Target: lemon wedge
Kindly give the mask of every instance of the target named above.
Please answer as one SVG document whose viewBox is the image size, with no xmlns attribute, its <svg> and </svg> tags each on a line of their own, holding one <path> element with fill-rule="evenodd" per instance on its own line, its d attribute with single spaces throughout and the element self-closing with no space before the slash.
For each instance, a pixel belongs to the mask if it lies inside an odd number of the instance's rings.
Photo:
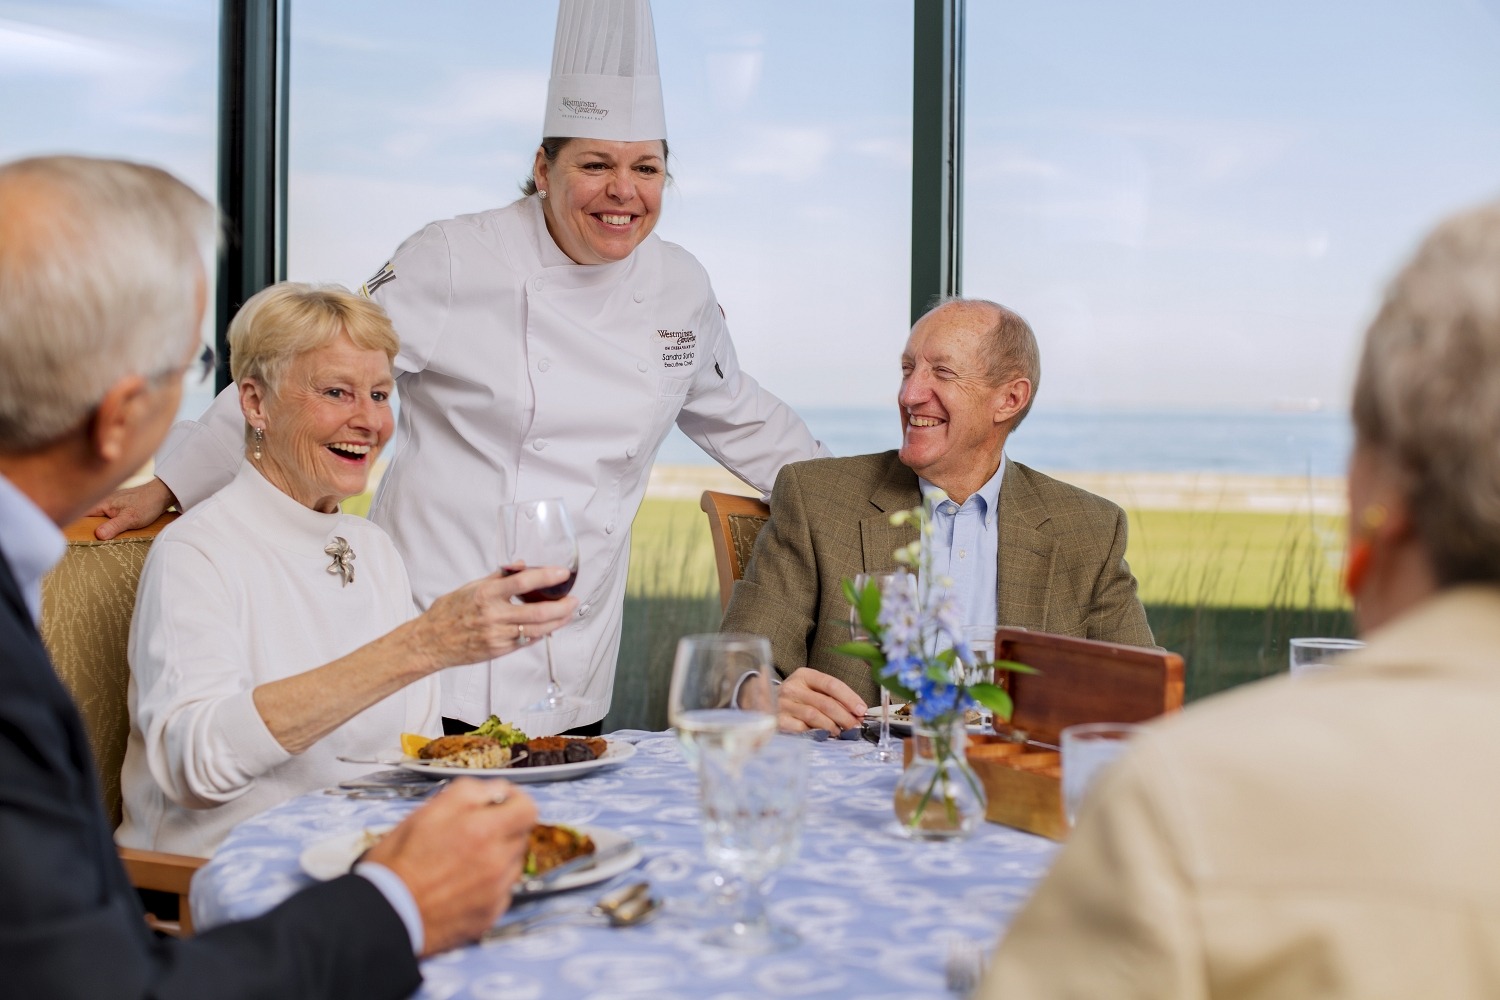
<svg viewBox="0 0 1500 1000">
<path fill-rule="evenodd" d="M 417 757 L 421 749 L 432 741 L 432 738 L 412 733 L 401 733 L 400 738 L 400 745 L 403 753 L 410 757 Z"/>
</svg>

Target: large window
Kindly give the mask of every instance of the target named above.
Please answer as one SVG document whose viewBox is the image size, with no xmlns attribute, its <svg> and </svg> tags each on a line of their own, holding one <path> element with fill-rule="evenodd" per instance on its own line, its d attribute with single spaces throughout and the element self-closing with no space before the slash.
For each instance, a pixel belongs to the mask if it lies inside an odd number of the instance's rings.
<svg viewBox="0 0 1500 1000">
<path fill-rule="evenodd" d="M 172 171 L 210 199 L 216 190 L 218 83 L 218 4 L 189 0 L 151 0 L 0 2 L 0 162 L 26 156 L 62 153 L 109 156 L 146 162 Z M 207 404 L 209 389 L 185 393 L 182 412 L 193 416 Z"/>
<path fill-rule="evenodd" d="M 892 445 L 897 435 L 893 401 L 907 324 L 910 226 L 912 12 L 910 0 L 842 0 L 838 2 L 654 0 L 673 177 L 656 233 L 694 253 L 708 269 L 746 371 L 804 412 L 816 431 L 843 453 Z M 404 238 L 429 221 L 502 205 L 518 197 L 518 182 L 528 175 L 540 135 L 556 13 L 556 4 L 498 4 L 482 0 L 429 4 L 387 0 L 362 5 L 356 19 L 326 4 L 292 4 L 288 277 L 357 285 L 377 269 Z M 695 446 L 674 432 L 658 458 L 658 484 L 636 524 L 630 595 L 612 725 L 663 725 L 664 684 L 678 635 L 717 627 L 719 611 L 705 520 L 695 501 L 705 485 L 736 487 Z M 862 408 L 879 405 L 881 434 Z"/>
<path fill-rule="evenodd" d="M 1384 283 L 1424 230 L 1445 212 L 1495 193 L 1500 185 L 1500 26 L 1494 9 L 1451 0 L 1422 4 L 1196 4 L 1159 0 L 1128 4 L 1065 0 L 1054 4 L 969 3 L 964 240 L 964 291 L 1010 304 L 1030 320 L 1042 344 L 1044 378 L 1035 411 L 1009 448 L 1013 457 L 1112 497 L 1132 513 L 1131 558 L 1160 641 L 1189 655 L 1189 696 L 1283 668 L 1287 635 L 1348 628 L 1337 584 L 1342 559 L 1343 465 L 1349 439 L 1345 409 L 1357 345 Z"/>
</svg>

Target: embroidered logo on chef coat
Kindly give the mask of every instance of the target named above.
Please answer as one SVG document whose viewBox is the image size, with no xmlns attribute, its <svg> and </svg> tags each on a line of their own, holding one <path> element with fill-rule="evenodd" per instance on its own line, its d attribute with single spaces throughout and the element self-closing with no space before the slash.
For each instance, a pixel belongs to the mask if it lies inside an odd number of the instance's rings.
<svg viewBox="0 0 1500 1000">
<path fill-rule="evenodd" d="M 395 279 L 396 275 L 392 261 L 387 261 L 369 280 L 360 287 L 360 294 L 366 298 L 370 298 L 373 292 L 386 283 Z"/>
<path fill-rule="evenodd" d="M 658 334 L 663 368 L 669 369 L 684 368 L 691 368 L 695 365 L 696 351 L 696 332 L 691 330 L 672 331 L 658 329 Z"/>
</svg>

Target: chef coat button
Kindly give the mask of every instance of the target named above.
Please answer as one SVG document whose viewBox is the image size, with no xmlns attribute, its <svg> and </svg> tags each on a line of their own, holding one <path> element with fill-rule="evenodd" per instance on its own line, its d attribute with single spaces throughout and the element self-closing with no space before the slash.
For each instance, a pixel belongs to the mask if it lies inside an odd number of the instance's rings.
<svg viewBox="0 0 1500 1000">
<path fill-rule="evenodd" d="M 638 453 L 638 446 L 631 445 L 627 450 L 627 457 L 632 458 L 636 457 Z"/>
<path fill-rule="evenodd" d="M 543 289 L 544 282 L 542 278 L 539 277 L 534 279 L 533 284 L 533 289 L 539 292 Z"/>
<path fill-rule="evenodd" d="M 605 530 L 607 534 L 612 534 L 615 529 L 615 522 L 611 521 L 606 523 Z"/>
<path fill-rule="evenodd" d="M 647 361 L 638 361 L 638 370 L 643 373 L 648 371 L 650 366 Z"/>
<path fill-rule="evenodd" d="M 536 451 L 542 451 L 547 447 L 548 443 L 546 439 L 535 439 L 533 446 Z"/>
<path fill-rule="evenodd" d="M 640 303 L 644 301 L 645 296 L 642 291 L 636 290 L 638 291 L 634 292 L 633 298 L 636 303 Z"/>
<path fill-rule="evenodd" d="M 539 361 L 537 366 L 539 371 L 546 372 L 550 369 L 551 365 L 550 359 L 544 358 Z"/>
<path fill-rule="evenodd" d="M 577 617 L 582 618 L 587 617 L 591 610 L 591 605 L 586 603 L 580 606 L 577 611 Z"/>
</svg>

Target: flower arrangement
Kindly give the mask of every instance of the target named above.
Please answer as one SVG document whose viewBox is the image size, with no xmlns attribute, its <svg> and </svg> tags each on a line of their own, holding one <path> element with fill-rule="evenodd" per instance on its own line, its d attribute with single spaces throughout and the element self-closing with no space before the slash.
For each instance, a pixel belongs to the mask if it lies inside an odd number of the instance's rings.
<svg viewBox="0 0 1500 1000">
<path fill-rule="evenodd" d="M 991 682 L 974 682 L 976 660 L 964 633 L 951 591 L 953 581 L 932 572 L 930 503 L 891 515 L 892 525 L 918 524 L 918 539 L 892 554 L 897 564 L 916 571 L 916 587 L 898 588 L 884 600 L 878 584 L 873 581 L 858 593 L 850 579 L 842 581 L 845 594 L 871 639 L 840 644 L 835 651 L 864 660 L 871 666 L 876 683 L 890 691 L 894 698 L 911 704 L 913 718 L 936 728 L 963 718 L 968 711 L 982 705 L 1006 721 L 1012 713 L 1012 701 L 1004 688 Z M 1031 668 L 1008 660 L 989 664 L 998 669 L 1032 673 Z"/>
<path fill-rule="evenodd" d="M 929 837 L 964 836 L 973 829 L 986 809 L 983 789 L 963 758 L 967 711 L 983 705 L 1004 721 L 1010 718 L 1013 706 L 1006 689 L 981 677 L 981 667 L 967 640 L 952 593 L 953 581 L 933 572 L 931 507 L 935 501 L 930 498 L 917 508 L 892 514 L 892 525 L 917 524 L 918 539 L 894 552 L 896 563 L 917 572 L 912 586 L 889 588 L 884 595 L 875 580 L 858 592 L 850 579 L 843 582 L 844 592 L 870 640 L 842 643 L 835 651 L 867 661 L 877 682 L 897 699 L 910 703 L 913 720 L 926 729 L 917 745 L 919 755 L 897 785 L 895 805 L 897 814 L 911 835 Z M 1031 673 L 1031 668 L 1009 661 L 996 661 L 982 666 Z M 926 810 L 935 797 L 945 808 L 936 816 Z"/>
</svg>

